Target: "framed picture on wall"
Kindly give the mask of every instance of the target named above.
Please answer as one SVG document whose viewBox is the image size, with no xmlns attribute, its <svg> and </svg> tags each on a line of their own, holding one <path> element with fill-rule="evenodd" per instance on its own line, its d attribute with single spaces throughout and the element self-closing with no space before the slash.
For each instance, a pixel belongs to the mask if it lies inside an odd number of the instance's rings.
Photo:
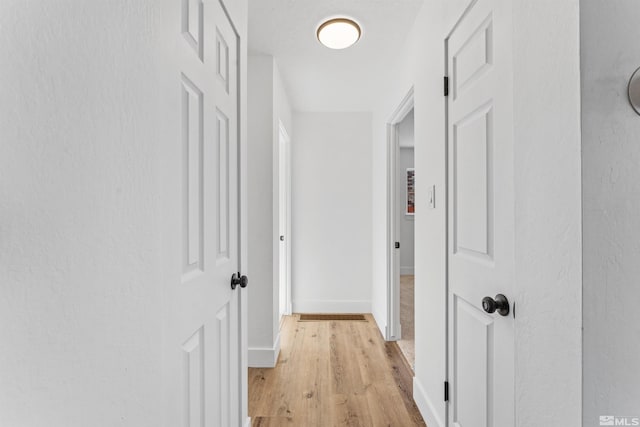
<svg viewBox="0 0 640 427">
<path fill-rule="evenodd" d="M 407 196 L 406 211 L 406 215 L 414 215 L 415 211 L 415 175 L 414 168 L 406 168 L 406 180 L 407 186 L 406 190 Z"/>
</svg>

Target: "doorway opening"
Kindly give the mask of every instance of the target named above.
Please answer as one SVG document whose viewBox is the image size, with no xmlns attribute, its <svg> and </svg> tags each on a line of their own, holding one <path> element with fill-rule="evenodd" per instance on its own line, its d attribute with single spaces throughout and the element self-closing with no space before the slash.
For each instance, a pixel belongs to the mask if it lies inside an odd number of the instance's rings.
<svg viewBox="0 0 640 427">
<path fill-rule="evenodd" d="M 291 285 L 290 280 L 291 274 L 291 249 L 290 245 L 291 227 L 291 184 L 290 141 L 288 133 L 280 121 L 279 126 L 279 134 L 277 142 L 277 171 L 278 175 L 277 184 L 277 191 L 274 191 L 275 200 L 273 205 L 277 207 L 277 217 L 276 232 L 278 249 L 274 252 L 277 254 L 276 265 L 277 278 L 276 283 L 278 283 L 279 319 L 281 326 L 285 315 L 289 315 L 292 311 L 291 302 Z"/>
<path fill-rule="evenodd" d="M 400 349 L 412 368 L 414 368 L 415 360 L 414 321 L 414 282 L 415 258 L 414 253 L 415 231 L 414 227 L 415 203 L 414 130 L 414 117 L 413 108 L 397 126 L 398 132 L 398 145 L 396 207 L 398 212 L 400 251 L 399 259 L 400 263 L 399 267 L 400 303 L 399 307 L 401 330 L 401 335 L 397 343 Z"/>
<path fill-rule="evenodd" d="M 413 369 L 415 363 L 414 346 L 414 244 L 415 237 L 414 228 L 415 208 L 414 129 L 414 101 L 412 88 L 402 101 L 388 122 L 388 196 L 387 203 L 388 233 L 388 289 L 387 293 L 388 317 L 387 340 L 397 341 L 402 352 Z"/>
</svg>

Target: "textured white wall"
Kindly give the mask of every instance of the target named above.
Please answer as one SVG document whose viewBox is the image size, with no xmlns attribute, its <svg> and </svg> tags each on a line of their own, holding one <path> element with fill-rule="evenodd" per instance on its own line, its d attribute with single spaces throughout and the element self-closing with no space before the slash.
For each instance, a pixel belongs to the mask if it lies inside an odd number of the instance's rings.
<svg viewBox="0 0 640 427">
<path fill-rule="evenodd" d="M 249 348 L 269 348 L 273 346 L 277 329 L 274 329 L 272 319 L 274 307 L 272 303 L 273 285 L 272 218 L 272 178 L 273 174 L 272 155 L 273 146 L 272 135 L 273 107 L 273 58 L 265 55 L 259 56 L 250 55 L 248 65 L 248 167 L 251 172 L 248 176 L 248 229 L 249 233 L 248 251 L 251 262 L 247 274 L 250 280 L 249 297 L 249 329 L 248 342 Z"/>
<path fill-rule="evenodd" d="M 516 425 L 523 427 L 535 427 L 543 425 L 581 426 L 582 298 L 580 121 L 579 0 L 544 0 L 538 1 L 518 0 L 513 2 L 514 56 L 514 116 L 515 264 L 516 400 Z"/>
<path fill-rule="evenodd" d="M 279 292 L 277 270 L 273 267 L 278 242 L 274 233 L 274 225 L 277 221 L 277 204 L 274 204 L 274 190 L 278 177 L 277 151 L 279 124 L 280 120 L 288 131 L 292 128 L 292 114 L 288 99 L 274 57 L 266 55 L 250 55 L 248 72 L 249 144 L 248 160 L 249 164 L 248 186 L 249 198 L 248 202 L 249 236 L 248 249 L 251 262 L 248 274 L 251 285 L 249 292 L 249 366 L 273 366 L 279 350 L 278 345 L 279 325 L 278 302 Z"/>
<path fill-rule="evenodd" d="M 371 115 L 367 113 L 296 113 L 294 115 L 294 128 L 295 142 L 292 147 L 292 279 L 293 311 L 298 312 L 371 312 L 371 200 L 372 194 L 371 179 Z"/>
<path fill-rule="evenodd" d="M 528 2 L 520 0 L 513 3 L 514 11 L 515 122 L 516 148 L 514 162 L 516 177 L 516 245 L 517 307 L 516 330 L 516 389 L 518 426 L 561 425 L 580 425 L 581 366 L 580 331 L 581 296 L 580 253 L 580 157 L 578 39 L 578 0 Z M 425 1 L 404 47 L 397 52 L 398 58 L 392 82 L 382 92 L 373 114 L 373 188 L 386 188 L 386 122 L 413 84 L 415 101 L 415 155 L 417 204 L 415 217 L 416 299 L 416 369 L 414 396 L 429 426 L 444 427 L 446 407 L 442 399 L 442 385 L 446 373 L 445 344 L 445 245 L 446 241 L 444 104 L 442 90 L 445 38 L 470 1 Z M 377 190 L 373 195 L 373 266 L 372 311 L 381 331 L 386 325 L 386 195 Z M 436 209 L 426 207 L 427 188 L 436 185 Z"/>
<path fill-rule="evenodd" d="M 162 23 L 175 9 L 166 2 L 148 1 L 128 2 L 122 1 L 96 2 L 60 1 L 48 3 L 7 0 L 0 2 L 0 223 L 0 424 L 4 426 L 81 426 L 162 425 L 162 384 L 161 345 L 162 281 L 159 198 L 161 193 L 159 151 L 176 141 L 173 134 L 164 127 L 167 95 L 162 72 L 171 70 L 164 61 L 171 52 L 172 29 Z M 176 93 L 179 81 L 173 74 Z"/>
<path fill-rule="evenodd" d="M 627 100 L 627 83 L 634 70 L 640 66 L 640 52 L 638 48 L 640 3 L 632 0 L 607 1 L 595 0 L 581 3 L 582 75 L 583 186 L 584 326 L 584 426 L 598 426 L 598 415 L 640 416 L 640 368 L 638 356 L 640 352 L 640 288 L 637 283 L 640 276 L 640 228 L 639 223 L 640 199 L 640 117 L 633 112 Z"/>
</svg>

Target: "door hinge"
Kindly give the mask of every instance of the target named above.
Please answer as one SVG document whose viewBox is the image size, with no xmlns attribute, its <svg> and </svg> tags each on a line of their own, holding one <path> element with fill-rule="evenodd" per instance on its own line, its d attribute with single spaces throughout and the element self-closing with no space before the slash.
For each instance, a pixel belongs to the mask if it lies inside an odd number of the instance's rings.
<svg viewBox="0 0 640 427">
<path fill-rule="evenodd" d="M 400 242 L 395 242 L 395 248 L 398 249 L 400 248 Z"/>
<path fill-rule="evenodd" d="M 444 95 L 445 97 L 449 96 L 449 78 L 450 77 L 446 76 L 444 78 Z"/>
<path fill-rule="evenodd" d="M 449 401 L 449 385 L 448 381 L 445 381 L 444 384 L 444 400 L 445 402 Z"/>
</svg>

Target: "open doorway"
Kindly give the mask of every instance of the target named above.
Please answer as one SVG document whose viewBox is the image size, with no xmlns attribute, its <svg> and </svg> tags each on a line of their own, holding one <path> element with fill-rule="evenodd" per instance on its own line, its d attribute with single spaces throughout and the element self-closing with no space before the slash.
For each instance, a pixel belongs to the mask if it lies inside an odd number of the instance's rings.
<svg viewBox="0 0 640 427">
<path fill-rule="evenodd" d="M 411 89 L 388 121 L 388 196 L 387 203 L 388 233 L 388 289 L 387 293 L 388 313 L 388 326 L 385 339 L 392 341 L 396 341 L 411 368 L 415 366 L 414 339 L 414 248 L 415 182 L 416 176 L 414 166 L 414 104 L 413 89 Z"/>
<path fill-rule="evenodd" d="M 283 316 L 291 314 L 291 285 L 290 281 L 291 263 L 290 230 L 291 232 L 291 178 L 290 151 L 290 141 L 289 136 L 284 126 L 280 122 L 277 150 L 278 179 L 277 181 L 278 189 L 275 193 L 277 200 L 274 204 L 277 208 L 278 212 L 277 219 L 277 228 L 276 232 L 278 237 L 277 242 L 278 246 L 277 255 L 277 270 L 278 276 L 279 314 L 280 324 L 282 324 Z"/>
<path fill-rule="evenodd" d="M 415 362 L 414 321 L 414 252 L 415 232 L 414 225 L 415 203 L 414 137 L 414 116 L 412 108 L 402 121 L 397 125 L 398 135 L 398 151 L 396 180 L 397 184 L 396 197 L 396 208 L 398 212 L 399 238 L 400 244 L 399 267 L 400 303 L 399 310 L 400 314 L 401 336 L 397 343 L 400 349 L 413 369 Z"/>
</svg>

